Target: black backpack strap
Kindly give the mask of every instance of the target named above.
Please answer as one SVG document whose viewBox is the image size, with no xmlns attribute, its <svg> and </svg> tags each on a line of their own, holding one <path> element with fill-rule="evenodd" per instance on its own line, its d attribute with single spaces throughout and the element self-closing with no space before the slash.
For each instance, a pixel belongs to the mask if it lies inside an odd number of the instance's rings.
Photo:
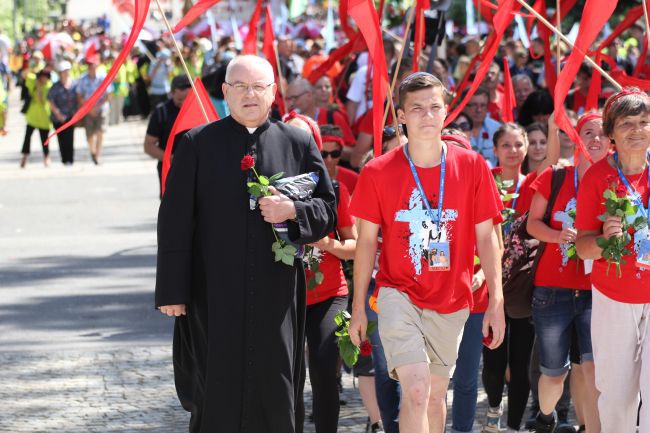
<svg viewBox="0 0 650 433">
<path fill-rule="evenodd" d="M 552 168 L 551 189 L 545 213 L 543 218 L 543 222 L 548 225 L 549 225 L 551 218 L 552 210 L 560 190 L 564 182 L 566 175 L 566 168 L 553 165 Z M 537 266 L 546 246 L 546 242 L 540 241 L 535 257 L 532 269 L 536 270 Z"/>
<path fill-rule="evenodd" d="M 327 123 L 331 125 L 334 125 L 334 110 L 330 109 L 328 109 L 326 113 L 327 115 Z"/>
</svg>

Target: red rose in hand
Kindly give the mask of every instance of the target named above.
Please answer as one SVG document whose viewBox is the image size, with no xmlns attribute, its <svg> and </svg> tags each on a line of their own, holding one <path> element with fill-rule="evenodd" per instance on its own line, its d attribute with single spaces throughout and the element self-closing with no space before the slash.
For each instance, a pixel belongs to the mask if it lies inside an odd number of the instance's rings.
<svg viewBox="0 0 650 433">
<path fill-rule="evenodd" d="M 496 176 L 497 175 L 502 175 L 503 173 L 503 168 L 501 167 L 495 167 L 491 169 L 492 174 Z"/>
<path fill-rule="evenodd" d="M 489 137 L 489 133 L 487 131 L 483 131 L 482 136 L 483 139 L 488 139 Z"/>
<path fill-rule="evenodd" d="M 366 340 L 361 343 L 360 348 L 360 352 L 361 356 L 370 356 L 372 353 L 372 347 L 371 343 L 367 340 Z"/>
<path fill-rule="evenodd" d="M 626 187 L 626 186 L 619 182 L 616 186 L 616 193 L 618 197 L 624 197 L 627 195 L 628 191 Z"/>
<path fill-rule="evenodd" d="M 255 166 L 255 161 L 253 157 L 249 154 L 246 154 L 242 159 L 240 163 L 241 171 L 245 171 L 249 170 Z"/>
</svg>

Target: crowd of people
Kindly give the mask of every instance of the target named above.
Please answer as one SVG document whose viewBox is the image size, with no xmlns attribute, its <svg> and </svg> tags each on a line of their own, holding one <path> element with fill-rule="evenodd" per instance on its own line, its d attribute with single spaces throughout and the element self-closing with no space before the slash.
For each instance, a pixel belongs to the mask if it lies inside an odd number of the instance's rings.
<svg viewBox="0 0 650 433">
<path fill-rule="evenodd" d="M 593 69 L 584 63 L 564 107 L 556 107 L 545 82 L 543 41 L 534 39 L 530 50 L 510 33 L 498 50 L 508 63 L 494 62 L 460 115 L 443 128 L 451 99 L 468 70 L 486 39 L 458 34 L 446 41 L 446 49 L 414 59 L 410 50 L 400 59 L 401 42 L 387 37 L 383 42 L 397 112 L 388 114 L 379 157 L 373 153 L 372 70 L 367 52 L 354 53 L 312 82 L 309 74 L 328 58 L 321 38 L 278 36 L 279 86 L 265 68 L 241 57 L 234 38 L 224 36 L 215 47 L 206 39 L 185 35 L 182 53 L 193 77 L 201 77 L 226 133 L 244 142 L 274 165 L 279 157 L 254 146 L 268 128 L 290 135 L 294 153 L 300 140 L 280 126 L 266 124 L 269 111 L 245 121 L 248 111 L 268 106 L 271 118 L 308 132 L 324 163 L 313 162 L 333 184 L 336 223 L 328 219 L 329 191 L 323 190 L 313 213 L 296 204 L 284 220 L 296 221 L 309 252 L 304 255 L 305 281 L 296 286 L 305 292 L 296 301 L 307 304 L 304 319 L 307 363 L 291 364 L 301 371 L 288 373 L 296 382 L 294 429 L 301 432 L 304 422 L 313 422 L 317 433 L 336 433 L 341 402 L 341 362 L 335 317 L 340 310 L 351 310 L 350 335 L 354 343 L 370 342 L 353 369 L 368 418 L 368 432 L 444 432 L 449 382 L 454 392 L 450 415 L 452 433 L 471 432 L 478 423 L 486 433 L 532 430 L 541 433 L 629 433 L 650 431 L 648 408 L 639 405 L 641 393 L 650 389 L 645 350 L 650 286 L 650 230 L 648 226 L 650 123 L 650 98 L 637 87 L 618 91 L 603 83 L 597 111 L 585 110 Z M 48 57 L 27 39 L 18 48 L 23 60 L 19 69 L 2 74 L 5 91 L 13 77 L 22 88 L 26 126 L 20 167 L 27 165 L 33 131 L 40 131 L 45 166 L 51 163 L 46 139 L 53 129 L 65 124 L 98 87 L 121 46 L 98 26 L 81 30 L 68 23 L 56 30 L 75 35 L 73 44 Z M 83 120 L 90 159 L 99 165 L 105 128 L 133 115 L 149 120 L 143 150 L 158 162 L 159 181 L 172 126 L 191 87 L 168 36 L 156 42 L 137 45 L 107 92 Z M 179 170 L 200 170 L 202 162 L 193 159 L 205 146 L 207 131 L 171 137 L 183 152 L 169 182 L 178 182 L 161 206 L 161 217 L 175 206 L 207 206 L 184 199 L 191 176 Z M 607 48 L 619 67 L 632 73 L 640 59 L 645 36 L 642 26 L 634 25 Z M 197 300 L 164 292 L 156 302 L 164 313 L 186 316 Z M 504 121 L 504 66 L 512 77 L 515 122 Z M 63 165 L 74 163 L 73 129 L 57 135 Z M 553 113 L 565 109 L 580 137 L 583 147 L 558 128 Z M 302 392 L 307 369 L 312 386 L 313 414 L 305 414 Z M 488 396 L 488 412 L 477 413 L 479 375 Z M 194 429 L 211 416 L 192 406 Z M 262 221 L 276 222 L 268 214 L 266 198 L 260 200 Z M 379 320 L 379 331 L 365 335 L 368 320 Z M 6 125 L 6 94 L 1 96 L 2 126 Z M 412 73 L 416 62 L 423 71 L 431 64 L 431 73 Z M 282 113 L 273 92 L 278 91 L 286 112 Z M 317 223 L 330 227 L 330 233 L 320 233 Z M 308 231 L 302 226 L 304 218 L 313 223 Z M 538 256 L 528 250 L 533 240 Z M 529 280 L 510 278 L 525 274 Z"/>
</svg>

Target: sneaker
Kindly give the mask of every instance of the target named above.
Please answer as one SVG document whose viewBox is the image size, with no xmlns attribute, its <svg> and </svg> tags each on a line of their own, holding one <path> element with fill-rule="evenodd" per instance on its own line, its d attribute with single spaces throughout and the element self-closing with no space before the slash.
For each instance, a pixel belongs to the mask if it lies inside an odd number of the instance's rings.
<svg viewBox="0 0 650 433">
<path fill-rule="evenodd" d="M 385 433 L 381 420 L 377 422 L 372 424 L 371 427 L 371 433 Z"/>
<path fill-rule="evenodd" d="M 538 413 L 537 418 L 536 416 L 535 424 L 530 431 L 537 433 L 555 433 L 557 424 L 557 415 L 554 411 L 553 416 L 553 420 L 551 423 L 547 423 L 541 419 L 541 413 Z"/>
<path fill-rule="evenodd" d="M 500 419 L 503 413 L 502 404 L 498 407 L 494 408 L 488 408 L 486 419 L 482 432 L 486 433 L 500 433 Z"/>
<path fill-rule="evenodd" d="M 555 429 L 555 433 L 576 433 L 576 431 L 575 427 L 567 422 L 559 421 Z"/>
</svg>

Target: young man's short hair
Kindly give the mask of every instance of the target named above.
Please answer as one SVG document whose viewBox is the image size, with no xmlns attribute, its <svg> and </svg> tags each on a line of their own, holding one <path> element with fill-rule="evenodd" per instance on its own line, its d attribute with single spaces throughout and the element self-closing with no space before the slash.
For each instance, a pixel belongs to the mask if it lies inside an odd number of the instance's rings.
<svg viewBox="0 0 650 433">
<path fill-rule="evenodd" d="M 441 88 L 442 92 L 442 97 L 446 102 L 449 96 L 449 92 L 441 81 L 432 74 L 425 72 L 417 72 L 408 76 L 400 83 L 399 90 L 399 108 L 404 109 L 404 105 L 407 93 L 412 93 L 423 89 L 432 88 Z"/>
</svg>

